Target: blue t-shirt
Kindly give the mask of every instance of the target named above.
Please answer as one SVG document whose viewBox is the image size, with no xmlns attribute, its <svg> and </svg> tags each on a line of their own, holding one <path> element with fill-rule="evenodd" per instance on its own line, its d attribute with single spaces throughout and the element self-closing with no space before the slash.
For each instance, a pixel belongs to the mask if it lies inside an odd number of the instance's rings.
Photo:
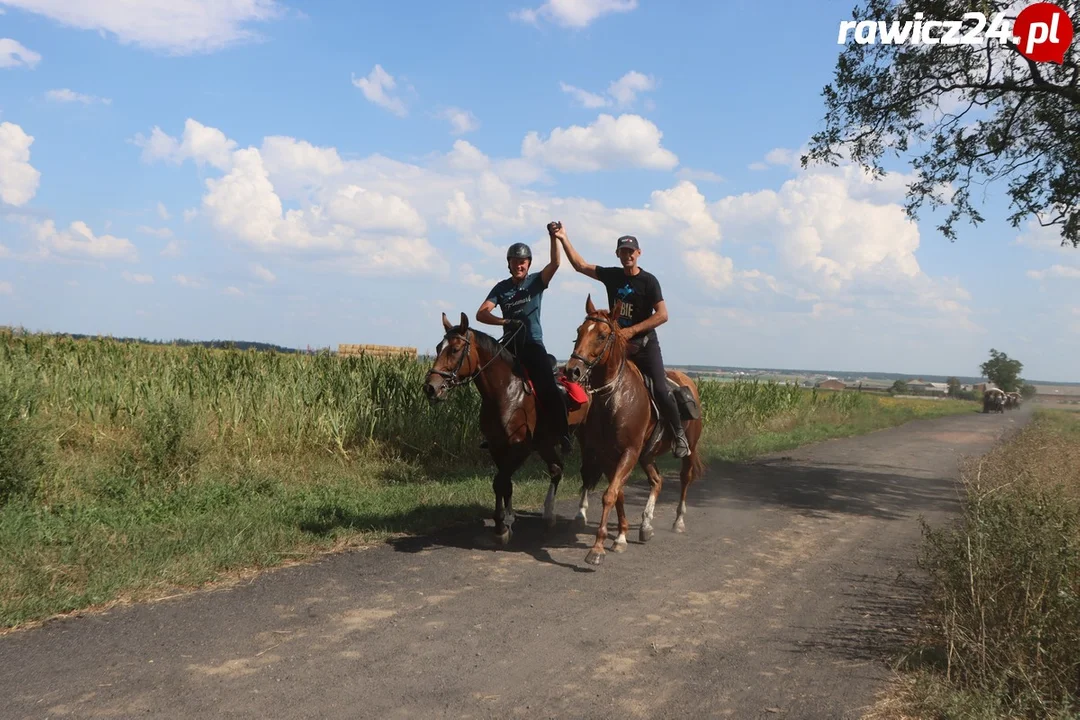
<svg viewBox="0 0 1080 720">
<path fill-rule="evenodd" d="M 540 272 L 528 274 L 520 285 L 515 285 L 512 278 L 505 279 L 496 284 L 489 293 L 487 300 L 494 303 L 500 308 L 503 318 L 523 320 L 525 327 L 515 338 L 515 342 L 520 340 L 523 334 L 531 341 L 542 345 L 543 341 L 540 319 L 542 294 L 547 287 Z"/>
</svg>

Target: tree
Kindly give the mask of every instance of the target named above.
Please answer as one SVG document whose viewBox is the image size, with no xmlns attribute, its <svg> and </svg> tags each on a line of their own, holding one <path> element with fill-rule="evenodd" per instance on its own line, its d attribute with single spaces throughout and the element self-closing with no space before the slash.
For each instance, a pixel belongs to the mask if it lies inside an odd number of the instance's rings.
<svg viewBox="0 0 1080 720">
<path fill-rule="evenodd" d="M 950 377 L 947 379 L 948 391 L 948 395 L 952 397 L 959 397 L 962 390 L 961 382 L 955 377 Z"/>
<path fill-rule="evenodd" d="M 1024 383 L 1020 389 L 1021 396 L 1025 399 L 1030 399 L 1036 396 L 1037 392 L 1037 388 L 1033 385 L 1029 383 Z"/>
<path fill-rule="evenodd" d="M 849 40 L 836 65 L 834 80 L 823 91 L 826 109 L 824 130 L 814 135 L 801 166 L 820 161 L 834 165 L 845 155 L 878 178 L 885 174 L 881 160 L 889 148 L 898 157 L 912 152 L 916 180 L 908 185 L 905 210 L 912 221 L 926 202 L 931 208 L 952 207 L 938 230 L 955 241 L 955 225 L 962 217 L 977 225 L 984 219 L 972 202 L 972 190 L 979 194 L 984 184 L 1004 183 L 1012 210 L 1008 220 L 1015 229 L 1025 217 L 1059 229 L 1063 244 L 1080 245 L 1080 43 L 1071 43 L 1061 64 L 1027 61 L 1013 43 L 988 38 L 983 44 L 858 44 Z M 965 12 L 981 10 L 989 21 L 1013 3 L 997 0 L 865 0 L 852 14 L 854 20 L 911 20 L 920 11 L 925 20 L 960 20 Z M 1057 2 L 1072 18 L 1080 18 L 1080 0 Z M 964 34 L 975 25 L 971 20 L 964 22 Z M 1013 12 L 1006 26 L 1011 35 Z"/>
<path fill-rule="evenodd" d="M 908 388 L 907 383 L 903 380 L 897 379 L 890 388 L 890 392 L 894 394 L 905 394 L 908 392 Z"/>
<path fill-rule="evenodd" d="M 981 373 L 1000 389 L 1006 392 L 1013 392 L 1018 390 L 1023 382 L 1019 376 L 1023 366 L 1020 361 L 1009 358 L 1006 354 L 995 349 L 990 350 L 991 359 L 980 366 Z"/>
</svg>

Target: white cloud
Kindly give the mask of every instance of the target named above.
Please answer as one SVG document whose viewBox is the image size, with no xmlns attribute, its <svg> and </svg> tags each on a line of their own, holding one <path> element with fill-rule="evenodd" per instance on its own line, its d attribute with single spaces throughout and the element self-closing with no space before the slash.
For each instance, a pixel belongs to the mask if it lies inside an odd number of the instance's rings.
<svg viewBox="0 0 1080 720">
<path fill-rule="evenodd" d="M 32 69 L 41 61 L 41 55 L 27 48 L 12 38 L 0 38 L 0 68 L 9 68 L 22 66 Z"/>
<path fill-rule="evenodd" d="M 686 267 L 692 275 L 707 287 L 714 290 L 723 290 L 730 286 L 734 279 L 734 263 L 730 258 L 724 257 L 712 251 L 703 249 L 686 251 L 683 255 Z"/>
<path fill-rule="evenodd" d="M 486 291 L 490 290 L 499 280 L 485 277 L 476 272 L 470 264 L 462 264 L 459 268 L 460 278 L 463 283 L 470 286 L 480 288 Z"/>
<path fill-rule="evenodd" d="M 564 82 L 560 82 L 560 87 L 562 91 L 572 95 L 577 102 L 582 106 L 589 109 L 608 107 L 626 108 L 634 104 L 639 93 L 654 90 L 657 85 L 654 78 L 635 71 L 630 71 L 617 80 L 611 82 L 605 95 L 590 92 Z"/>
<path fill-rule="evenodd" d="M 46 98 L 53 101 L 64 103 L 78 102 L 84 104 L 88 104 L 99 103 L 107 105 L 111 104 L 111 99 L 105 98 L 79 93 L 66 88 L 50 90 L 46 92 Z"/>
<path fill-rule="evenodd" d="M 34 141 L 34 137 L 26 134 L 20 126 L 10 122 L 2 122 L 0 126 L 0 201 L 13 206 L 23 206 L 35 196 L 41 173 L 30 165 L 30 147 Z"/>
<path fill-rule="evenodd" d="M 148 274 L 134 274 L 124 271 L 122 274 L 123 279 L 129 282 L 137 284 L 153 284 L 154 280 L 152 276 Z"/>
<path fill-rule="evenodd" d="M 164 228 L 154 228 L 149 226 L 141 225 L 136 227 L 136 231 L 145 234 L 150 235 L 164 239 L 173 237 L 173 233 L 171 229 L 163 227 Z"/>
<path fill-rule="evenodd" d="M 388 92 L 395 89 L 397 84 L 394 78 L 377 63 L 367 77 L 356 78 L 354 74 L 352 78 L 352 84 L 361 90 L 367 100 L 388 110 L 399 117 L 407 116 L 407 111 L 403 101 Z"/>
<path fill-rule="evenodd" d="M 96 0 L 92 2 L 74 3 L 63 0 L 4 0 L 5 5 L 45 16 L 64 25 L 84 30 L 92 30 L 113 35 L 121 44 L 131 44 L 176 55 L 212 52 L 234 44 L 261 39 L 260 35 L 250 28 L 252 24 L 271 21 L 283 16 L 285 9 L 275 0 L 140 0 L 136 3 L 125 0 Z"/>
<path fill-rule="evenodd" d="M 205 126 L 190 118 L 185 123 L 184 131 L 180 141 L 168 135 L 155 125 L 149 139 L 138 133 L 134 143 L 143 148 L 142 161 L 147 162 L 162 160 L 178 165 L 191 158 L 200 166 L 208 164 L 220 170 L 226 170 L 230 165 L 233 151 L 237 148 L 235 141 L 229 139 L 219 130 Z"/>
<path fill-rule="evenodd" d="M 564 27 L 583 28 L 602 16 L 613 13 L 623 13 L 631 11 L 637 7 L 637 0 L 549 0 L 537 8 L 520 10 L 511 13 L 511 17 L 534 25 L 542 18 Z"/>
<path fill-rule="evenodd" d="M 261 264 L 255 264 L 252 269 L 253 274 L 261 280 L 267 283 L 272 283 L 276 281 L 276 277 L 273 272 L 272 272 Z"/>
<path fill-rule="evenodd" d="M 633 104 L 637 97 L 638 93 L 649 91 L 655 89 L 656 85 L 654 78 L 635 71 L 630 71 L 609 86 L 608 93 L 615 101 L 618 107 L 626 107 Z"/>
<path fill-rule="evenodd" d="M 190 208 L 183 211 L 183 218 L 186 223 L 190 222 L 198 216 L 198 212 L 197 208 Z"/>
<path fill-rule="evenodd" d="M 243 292 L 239 289 L 234 286 L 228 286 L 223 290 L 223 294 L 234 296 L 242 296 Z"/>
<path fill-rule="evenodd" d="M 173 280 L 182 287 L 186 287 L 194 289 L 202 288 L 202 283 L 200 280 L 181 274 L 173 275 Z"/>
<path fill-rule="evenodd" d="M 679 179 L 694 182 L 703 182 L 718 183 L 725 182 L 725 178 L 714 172 L 706 170 L 698 170 L 683 167 L 676 174 Z"/>
<path fill-rule="evenodd" d="M 35 232 L 37 241 L 43 254 L 47 255 L 53 252 L 63 255 L 74 255 L 97 259 L 117 259 L 133 262 L 137 260 L 137 252 L 135 247 L 129 240 L 109 235 L 96 236 L 85 222 L 79 221 L 72 222 L 67 230 L 58 230 L 51 219 L 35 224 Z"/>
<path fill-rule="evenodd" d="M 472 112 L 460 108 L 450 107 L 443 110 L 439 113 L 439 117 L 447 120 L 451 125 L 451 134 L 458 135 L 478 130 L 481 124 Z"/>
<path fill-rule="evenodd" d="M 160 252 L 159 255 L 166 257 L 175 257 L 180 255 L 181 243 L 176 240 L 170 240 Z"/>
<path fill-rule="evenodd" d="M 9 282 L 5 281 L 0 281 L 0 294 L 13 295 L 14 291 L 13 285 Z"/>
<path fill-rule="evenodd" d="M 578 103 L 584 107 L 590 109 L 596 109 L 609 106 L 611 102 L 609 99 L 602 95 L 590 92 L 564 82 L 560 82 L 560 86 L 563 92 L 571 94 Z"/>
<path fill-rule="evenodd" d="M 157 204 L 156 209 L 158 215 L 161 219 L 166 221 L 170 219 L 171 215 L 166 207 L 160 200 Z"/>
<path fill-rule="evenodd" d="M 677 156 L 661 146 L 662 132 L 650 121 L 637 115 L 625 114 L 617 118 L 603 113 L 588 127 L 575 126 L 554 129 L 545 141 L 535 131 L 528 134 L 523 141 L 521 152 L 523 158 L 565 171 L 594 171 L 636 167 L 640 168 L 670 170 L 679 164 Z"/>
<path fill-rule="evenodd" d="M 1056 264 L 1045 270 L 1029 271 L 1026 273 L 1028 277 L 1037 280 L 1043 280 L 1049 278 L 1080 279 L 1080 267 L 1073 267 Z"/>
</svg>

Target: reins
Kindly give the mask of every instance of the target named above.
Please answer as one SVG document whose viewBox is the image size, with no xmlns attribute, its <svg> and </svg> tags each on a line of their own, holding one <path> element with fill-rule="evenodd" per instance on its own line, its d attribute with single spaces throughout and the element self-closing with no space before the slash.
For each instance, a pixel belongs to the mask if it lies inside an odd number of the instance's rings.
<svg viewBox="0 0 1080 720">
<path fill-rule="evenodd" d="M 428 374 L 437 374 L 446 380 L 445 385 L 448 392 L 458 387 L 466 385 L 474 379 L 499 358 L 500 352 L 493 353 L 491 358 L 477 370 L 462 379 L 459 374 L 466 358 L 471 355 L 470 350 L 472 342 L 468 334 L 476 332 L 472 330 L 466 330 L 465 334 L 448 332 L 444 337 L 444 342 L 455 337 L 461 337 L 465 343 L 458 361 L 453 371 L 439 370 L 433 366 L 429 369 Z M 516 328 L 508 337 L 494 341 L 503 350 L 523 328 L 523 324 L 518 323 Z"/>
<path fill-rule="evenodd" d="M 575 352 L 571 354 L 571 358 L 581 361 L 586 368 L 585 387 L 588 392 L 601 393 L 613 387 L 621 378 L 628 359 L 624 356 L 615 377 L 611 381 L 596 389 L 591 389 L 591 382 L 592 370 L 602 359 L 610 349 L 614 342 L 617 330 L 610 319 L 599 316 L 587 316 L 586 321 L 602 322 L 608 325 L 611 331 L 601 350 L 591 361 Z"/>
</svg>

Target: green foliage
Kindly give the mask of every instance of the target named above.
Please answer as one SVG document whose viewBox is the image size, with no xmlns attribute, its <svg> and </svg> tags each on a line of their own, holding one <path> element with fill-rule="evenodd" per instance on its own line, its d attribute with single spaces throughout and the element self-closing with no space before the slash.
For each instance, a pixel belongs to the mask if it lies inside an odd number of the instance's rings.
<svg viewBox="0 0 1080 720">
<path fill-rule="evenodd" d="M 21 382 L 11 373 L 0 370 L 0 507 L 16 497 L 33 497 L 41 479 L 48 469 L 48 452 L 46 436 L 40 423 L 35 420 L 34 413 L 38 400 L 37 394 L 29 383 Z"/>
<path fill-rule="evenodd" d="M 1021 362 L 1010 358 L 1004 353 L 992 348 L 990 352 L 991 359 L 979 366 L 981 373 L 1000 389 L 1006 392 L 1013 392 L 1020 389 L 1022 381 L 1019 376 L 1023 366 Z"/>
<path fill-rule="evenodd" d="M 889 392 L 893 394 L 904 394 L 908 393 L 909 389 L 907 383 L 903 380 L 896 380 L 890 388 Z"/>
<path fill-rule="evenodd" d="M 1080 710 L 1080 446 L 1076 441 L 1080 428 L 1080 418 L 1051 419 L 1041 415 L 1015 439 L 982 459 L 969 462 L 962 472 L 967 500 L 960 524 L 935 530 L 924 525 L 925 540 L 921 561 L 930 574 L 929 621 L 923 632 L 921 657 L 940 659 L 931 665 L 953 687 L 954 697 L 980 698 L 975 704 L 994 707 L 993 717 L 1048 717 Z"/>
<path fill-rule="evenodd" d="M 1025 399 L 1029 399 L 1034 398 L 1037 394 L 1037 387 L 1029 383 L 1023 383 L 1020 388 L 1021 396 Z"/>
<path fill-rule="evenodd" d="M 838 58 L 834 80 L 824 89 L 825 129 L 814 135 L 802 165 L 848 158 L 879 177 L 884 171 L 882 159 L 889 149 L 899 156 L 912 155 L 917 179 L 908 186 L 906 210 L 914 221 L 923 205 L 951 208 L 939 231 L 955 241 L 955 224 L 965 217 L 976 225 L 984 220 L 973 200 L 983 194 L 986 183 L 1003 183 L 1014 211 L 1007 219 L 1014 228 L 1026 219 L 1060 228 L 1062 243 L 1080 247 L 1080 69 L 1077 42 L 1068 47 L 1063 64 L 1029 62 L 1020 56 L 1015 45 L 1000 45 L 996 40 L 983 44 L 848 43 Z M 928 20 L 956 20 L 975 8 L 990 18 L 1014 4 L 1005 0 L 983 0 L 975 5 L 967 0 L 864 0 L 852 11 L 853 20 L 913 20 L 918 11 Z M 1074 19 L 1080 16 L 1079 0 L 1063 0 L 1058 4 Z"/>
</svg>

